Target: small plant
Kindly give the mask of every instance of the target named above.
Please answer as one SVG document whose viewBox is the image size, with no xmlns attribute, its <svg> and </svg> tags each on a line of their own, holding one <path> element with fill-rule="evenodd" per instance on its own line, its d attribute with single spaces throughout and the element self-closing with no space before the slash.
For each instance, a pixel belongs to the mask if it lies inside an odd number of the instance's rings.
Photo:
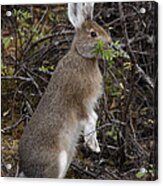
<svg viewBox="0 0 163 186">
<path fill-rule="evenodd" d="M 136 177 L 139 179 L 143 178 L 147 173 L 147 170 L 145 168 L 141 168 L 136 174 Z"/>
<path fill-rule="evenodd" d="M 39 66 L 39 71 L 43 72 L 54 71 L 54 66 L 41 66 L 40 68 Z"/>
<path fill-rule="evenodd" d="M 24 21 L 29 19 L 33 17 L 32 16 L 30 12 L 26 10 L 22 10 L 20 9 L 18 10 L 14 9 L 13 12 L 13 16 L 18 18 L 19 20 Z"/>
<path fill-rule="evenodd" d="M 111 126 L 113 127 L 109 130 L 108 130 L 106 134 L 108 135 L 106 136 L 108 136 L 114 140 L 115 141 L 117 141 L 118 132 L 115 127 L 116 126 Z"/>
<path fill-rule="evenodd" d="M 4 37 L 2 40 L 2 41 L 4 48 L 4 49 L 8 49 L 10 46 L 12 39 L 12 37 Z"/>
<path fill-rule="evenodd" d="M 156 169 L 154 164 L 150 164 L 149 167 L 148 171 L 151 176 L 154 177 L 155 177 L 156 173 Z"/>
<path fill-rule="evenodd" d="M 96 53 L 97 57 L 99 54 L 102 58 L 104 60 L 108 61 L 109 65 L 111 65 L 111 66 L 115 63 L 115 59 L 119 57 L 128 58 L 129 58 L 129 57 L 126 52 L 124 52 L 121 48 L 119 41 L 113 42 L 109 49 L 106 49 L 104 42 L 100 40 L 98 40 L 96 45 L 96 49 L 92 52 Z"/>
<path fill-rule="evenodd" d="M 108 46 L 107 48 L 103 41 L 99 40 L 98 41 L 96 45 L 96 50 L 95 48 L 94 52 L 97 56 L 101 56 L 102 59 L 107 62 L 107 67 L 108 72 L 110 71 L 114 71 L 114 76 L 113 80 L 112 78 L 108 73 L 104 75 L 105 86 L 105 90 L 107 94 L 113 97 L 119 97 L 121 96 L 123 91 L 125 88 L 125 82 L 123 82 L 121 78 L 127 71 L 131 71 L 132 67 L 132 65 L 130 61 L 124 61 L 122 66 L 116 67 L 116 72 L 115 69 L 115 63 L 117 58 L 124 58 L 125 60 L 130 58 L 129 57 L 128 55 L 123 49 L 122 51 L 121 45 L 119 41 L 113 42 L 109 49 Z M 116 82 L 114 82 L 116 77 Z"/>
</svg>

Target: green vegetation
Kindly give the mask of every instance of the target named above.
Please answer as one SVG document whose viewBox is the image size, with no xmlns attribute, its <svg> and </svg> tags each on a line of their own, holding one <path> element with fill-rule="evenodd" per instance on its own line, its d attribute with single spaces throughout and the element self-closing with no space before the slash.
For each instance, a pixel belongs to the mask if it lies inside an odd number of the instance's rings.
<svg viewBox="0 0 163 186">
<path fill-rule="evenodd" d="M 118 41 L 112 43 L 111 46 L 105 46 L 104 42 L 100 40 L 99 39 L 96 45 L 96 49 L 92 52 L 96 53 L 97 57 L 99 54 L 101 58 L 102 56 L 102 59 L 107 61 L 110 66 L 113 66 L 111 65 L 115 64 L 115 59 L 119 57 L 128 58 L 129 58 L 129 57 L 126 52 L 124 52 L 121 48 L 120 42 Z"/>
</svg>

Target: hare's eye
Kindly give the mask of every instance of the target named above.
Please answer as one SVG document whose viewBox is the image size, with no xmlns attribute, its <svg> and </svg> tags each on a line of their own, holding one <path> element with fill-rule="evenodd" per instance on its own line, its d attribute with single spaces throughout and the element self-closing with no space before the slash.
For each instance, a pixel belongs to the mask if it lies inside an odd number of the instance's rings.
<svg viewBox="0 0 163 186">
<path fill-rule="evenodd" d="M 91 32 L 91 37 L 96 38 L 94 37 L 98 37 L 97 36 L 96 32 Z"/>
</svg>

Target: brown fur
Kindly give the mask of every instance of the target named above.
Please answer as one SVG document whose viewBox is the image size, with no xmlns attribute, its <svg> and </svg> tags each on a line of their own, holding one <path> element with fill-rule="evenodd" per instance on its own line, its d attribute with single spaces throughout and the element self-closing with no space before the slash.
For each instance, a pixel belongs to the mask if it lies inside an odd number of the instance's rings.
<svg viewBox="0 0 163 186">
<path fill-rule="evenodd" d="M 71 162 L 75 151 L 75 147 L 81 130 L 80 121 L 87 120 L 91 107 L 94 107 L 97 100 L 100 96 L 102 92 L 102 77 L 95 56 L 91 56 L 91 51 L 85 49 L 84 45 L 90 43 L 90 50 L 94 47 L 98 38 L 90 38 L 90 30 L 92 29 L 98 33 L 100 39 L 102 39 L 107 43 L 111 41 L 106 32 L 96 23 L 92 21 L 85 21 L 80 29 L 78 29 L 72 45 L 71 49 L 68 53 L 59 63 L 40 102 L 29 124 L 25 127 L 24 132 L 20 141 L 19 151 L 20 159 L 20 167 L 21 169 L 27 177 L 51 177 L 55 178 L 59 176 L 58 157 L 59 153 L 63 150 L 67 150 L 69 165 Z"/>
</svg>

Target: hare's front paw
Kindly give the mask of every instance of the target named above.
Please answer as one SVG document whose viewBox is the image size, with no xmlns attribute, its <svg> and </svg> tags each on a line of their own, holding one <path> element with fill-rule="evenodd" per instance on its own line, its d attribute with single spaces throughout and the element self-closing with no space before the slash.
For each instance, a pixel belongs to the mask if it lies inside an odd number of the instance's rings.
<svg viewBox="0 0 163 186">
<path fill-rule="evenodd" d="M 84 125 L 84 136 L 85 142 L 90 149 L 94 152 L 99 153 L 100 151 L 100 149 L 98 141 L 96 135 L 97 137 L 96 132 L 96 124 L 97 118 L 98 118 L 96 113 L 93 110 L 89 116 L 88 123 L 87 121 Z"/>
<path fill-rule="evenodd" d="M 92 136 L 88 139 L 89 138 L 85 139 L 85 140 L 88 147 L 94 152 L 99 153 L 100 151 L 100 149 L 98 141 L 95 136 L 94 134 L 93 136 Z"/>
</svg>

